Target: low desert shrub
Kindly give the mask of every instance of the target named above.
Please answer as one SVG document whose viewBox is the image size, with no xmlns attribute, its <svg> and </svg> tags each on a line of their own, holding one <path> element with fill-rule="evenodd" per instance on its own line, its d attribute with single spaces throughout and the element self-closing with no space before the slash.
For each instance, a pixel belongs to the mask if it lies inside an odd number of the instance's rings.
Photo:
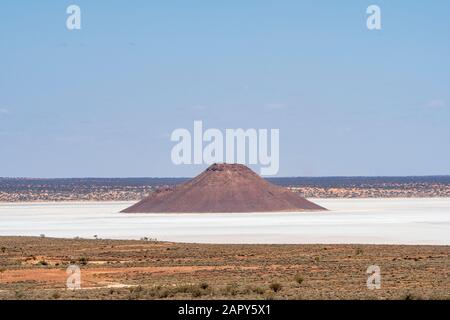
<svg viewBox="0 0 450 320">
<path fill-rule="evenodd" d="M 158 298 L 163 299 L 169 297 L 171 295 L 169 290 L 165 289 L 158 291 L 158 295 L 157 293 Z"/>
<path fill-rule="evenodd" d="M 304 279 L 300 274 L 296 274 L 298 275 L 295 275 L 294 279 L 296 283 L 301 284 L 303 283 Z"/>
<path fill-rule="evenodd" d="M 275 283 L 271 283 L 269 287 L 270 287 L 270 288 L 273 292 L 277 292 L 281 290 L 282 289 L 282 285 L 280 283 L 274 282 Z"/>
<path fill-rule="evenodd" d="M 265 293 L 265 292 L 264 288 L 260 287 L 254 287 L 253 289 L 252 287 L 252 291 L 255 293 L 260 294 L 260 295 Z"/>
<path fill-rule="evenodd" d="M 191 290 L 191 294 L 193 298 L 202 296 L 202 290 L 199 288 L 194 288 Z"/>
<path fill-rule="evenodd" d="M 234 296 L 238 294 L 238 285 L 234 283 L 232 284 L 230 284 L 225 287 L 225 294 L 228 295 Z"/>
<path fill-rule="evenodd" d="M 274 300 L 275 298 L 273 293 L 271 292 L 269 292 L 265 294 L 264 299 L 267 300 Z"/>
<path fill-rule="evenodd" d="M 417 296 L 409 292 L 408 292 L 401 298 L 404 300 L 421 300 L 423 299 L 419 296 Z"/>
<path fill-rule="evenodd" d="M 206 290 L 209 286 L 209 284 L 205 282 L 201 282 L 203 283 L 200 283 L 199 287 L 204 290 Z"/>
<path fill-rule="evenodd" d="M 51 297 L 54 299 L 58 299 L 62 296 L 57 292 L 54 292 Z"/>
</svg>

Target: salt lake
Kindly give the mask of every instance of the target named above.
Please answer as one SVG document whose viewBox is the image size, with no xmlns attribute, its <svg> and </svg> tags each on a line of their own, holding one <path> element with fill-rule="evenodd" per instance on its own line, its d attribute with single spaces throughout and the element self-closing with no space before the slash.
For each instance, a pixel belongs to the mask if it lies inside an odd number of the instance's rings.
<svg viewBox="0 0 450 320">
<path fill-rule="evenodd" d="M 413 198 L 409 199 L 310 199 L 318 204 L 331 210 L 326 212 L 236 213 L 192 214 L 125 214 L 119 212 L 133 202 L 71 202 L 49 203 L 0 203 L 0 236 L 38 236 L 42 234 L 48 237 L 72 238 L 77 237 L 91 239 L 95 237 L 109 239 L 139 239 L 145 237 L 166 241 L 208 243 L 296 243 L 300 244 L 315 243 L 333 244 L 344 243 L 375 244 L 417 244 L 450 245 L 450 198 Z"/>
</svg>

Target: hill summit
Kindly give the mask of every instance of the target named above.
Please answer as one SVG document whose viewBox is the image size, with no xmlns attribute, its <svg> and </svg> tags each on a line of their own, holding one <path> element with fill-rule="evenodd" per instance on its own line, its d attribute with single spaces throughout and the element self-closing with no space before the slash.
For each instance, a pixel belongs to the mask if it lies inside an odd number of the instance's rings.
<svg viewBox="0 0 450 320">
<path fill-rule="evenodd" d="M 271 184 L 259 176 L 243 164 L 213 164 L 198 176 L 182 184 L 170 188 L 160 189 L 152 193 L 141 201 L 121 212 L 128 213 L 203 213 L 260 212 L 294 211 L 317 211 L 326 209 L 309 201 L 285 188 Z"/>
</svg>

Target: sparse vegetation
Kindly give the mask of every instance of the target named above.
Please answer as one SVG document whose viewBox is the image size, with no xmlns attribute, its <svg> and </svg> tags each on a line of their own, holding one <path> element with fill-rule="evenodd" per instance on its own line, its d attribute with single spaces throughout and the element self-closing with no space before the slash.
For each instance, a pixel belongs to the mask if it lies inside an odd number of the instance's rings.
<svg viewBox="0 0 450 320">
<path fill-rule="evenodd" d="M 87 265 L 89 260 L 86 256 L 83 256 L 79 258 L 78 261 L 81 265 Z"/>
<path fill-rule="evenodd" d="M 422 298 L 420 296 L 412 294 L 413 293 L 407 292 L 402 298 L 402 300 L 422 300 Z"/>
<path fill-rule="evenodd" d="M 302 284 L 304 280 L 304 279 L 300 274 L 296 274 L 294 278 L 295 282 L 299 284 Z"/>
<path fill-rule="evenodd" d="M 236 283 L 232 283 L 232 284 L 227 285 L 225 289 L 225 294 L 227 295 L 236 296 L 238 293 L 238 285 Z"/>
<path fill-rule="evenodd" d="M 158 241 L 157 238 L 147 237 L 143 237 L 139 239 L 142 241 L 156 242 Z"/>
<path fill-rule="evenodd" d="M 57 183 L 50 179 L 41 179 L 40 183 L 36 184 L 27 179 L 6 179 L 0 178 L 0 185 L 3 191 L 0 195 L 0 202 L 47 201 L 72 201 L 76 200 L 103 201 L 138 201 L 162 185 L 159 180 L 155 181 L 150 178 L 138 185 L 134 182 L 127 182 L 127 178 L 106 179 L 101 187 L 87 179 L 82 179 L 77 183 L 70 179 L 60 179 Z M 435 177 L 423 178 L 419 181 L 406 181 L 402 178 L 389 178 L 379 177 L 375 178 L 368 184 L 366 178 L 359 177 L 348 179 L 332 178 L 328 179 L 318 178 L 310 186 L 304 185 L 301 181 L 289 180 L 284 183 L 291 185 L 290 189 L 308 198 L 351 198 L 358 197 L 362 198 L 403 197 L 450 197 L 450 186 L 445 177 Z M 28 192 L 24 194 L 22 190 L 25 186 Z M 174 183 L 180 183 L 179 179 L 175 178 Z"/>
<path fill-rule="evenodd" d="M 255 287 L 251 290 L 255 293 L 259 295 L 261 295 L 265 293 L 265 290 L 261 287 Z"/>
<path fill-rule="evenodd" d="M 130 287 L 129 292 L 128 299 L 132 300 L 153 298 L 160 299 L 165 299 L 171 297 L 182 295 L 185 297 L 189 297 L 196 298 L 209 294 L 211 291 L 207 288 L 203 288 L 199 285 L 180 285 L 173 287 L 167 287 L 157 286 L 149 288 L 144 288 L 140 286 L 131 288 Z M 110 290 L 110 294 L 112 294 Z"/>
<path fill-rule="evenodd" d="M 202 292 L 200 288 L 193 288 L 191 292 L 192 293 L 192 297 L 200 297 L 202 294 Z"/>
<path fill-rule="evenodd" d="M 325 245 L 220 245 L 110 240 L 99 239 L 83 240 L 43 238 L 21 237 L 0 237 L 1 246 L 8 248 L 1 254 L 0 271 L 0 299 L 199 299 L 398 299 L 450 299 L 447 282 L 442 281 L 442 274 L 429 270 L 445 270 L 449 263 L 450 246 L 344 245 Z M 385 270 L 389 270 L 389 287 L 383 285 L 380 290 L 367 290 L 365 283 L 367 265 L 376 260 Z M 89 285 L 89 290 L 65 290 L 66 268 L 69 262 L 80 265 L 84 262 L 82 270 L 82 288 Z M 364 251 L 363 256 L 354 256 L 358 248 Z M 314 260 L 319 254 L 321 259 L 319 264 Z M 348 278 L 355 281 L 341 281 Z M 111 289 L 110 284 L 118 285 Z"/>
<path fill-rule="evenodd" d="M 271 292 L 267 292 L 264 297 L 265 300 L 274 300 L 275 298 L 274 294 Z"/>
<path fill-rule="evenodd" d="M 54 299 L 59 299 L 61 297 L 60 293 L 59 293 L 55 291 L 52 295 L 51 297 Z"/>
<path fill-rule="evenodd" d="M 278 292 L 282 289 L 282 285 L 280 283 L 276 282 L 272 283 L 271 283 L 269 287 L 270 287 L 270 289 L 274 292 Z"/>
<path fill-rule="evenodd" d="M 157 297 L 161 299 L 164 299 L 170 296 L 170 291 L 165 289 L 163 290 L 158 291 L 158 293 Z"/>
</svg>

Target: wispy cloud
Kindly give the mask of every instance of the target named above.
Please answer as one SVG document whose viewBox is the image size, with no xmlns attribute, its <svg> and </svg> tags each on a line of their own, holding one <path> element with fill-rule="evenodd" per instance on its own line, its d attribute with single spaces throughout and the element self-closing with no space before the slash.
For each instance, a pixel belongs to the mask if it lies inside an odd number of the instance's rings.
<svg viewBox="0 0 450 320">
<path fill-rule="evenodd" d="M 425 108 L 430 109 L 442 109 L 448 106 L 445 100 L 441 99 L 432 99 L 428 101 L 427 101 L 425 105 Z"/>
<path fill-rule="evenodd" d="M 9 115 L 10 113 L 8 109 L 4 108 L 0 108 L 0 115 Z"/>
</svg>

